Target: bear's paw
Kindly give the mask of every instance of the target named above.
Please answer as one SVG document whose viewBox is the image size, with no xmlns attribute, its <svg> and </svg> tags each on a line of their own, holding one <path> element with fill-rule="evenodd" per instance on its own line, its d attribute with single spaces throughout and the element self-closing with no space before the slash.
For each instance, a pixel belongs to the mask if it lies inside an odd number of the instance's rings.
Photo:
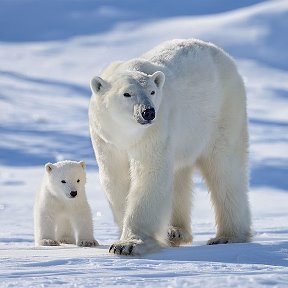
<svg viewBox="0 0 288 288">
<path fill-rule="evenodd" d="M 109 249 L 109 252 L 117 255 L 134 256 L 141 256 L 141 255 L 154 252 L 160 249 L 161 247 L 157 241 L 153 239 L 147 239 L 143 241 L 144 240 L 138 239 L 130 239 L 132 240 L 123 241 L 119 241 L 111 245 Z"/>
<path fill-rule="evenodd" d="M 192 242 L 192 235 L 188 232 L 181 228 L 170 226 L 168 230 L 168 239 L 170 246 L 175 247 L 179 246 L 182 244 L 187 244 Z"/>
<path fill-rule="evenodd" d="M 207 243 L 209 245 L 223 244 L 236 243 L 243 243 L 251 241 L 251 232 L 249 231 L 250 232 L 239 234 L 241 235 L 235 236 L 222 236 L 220 235 L 210 239 Z"/>
</svg>

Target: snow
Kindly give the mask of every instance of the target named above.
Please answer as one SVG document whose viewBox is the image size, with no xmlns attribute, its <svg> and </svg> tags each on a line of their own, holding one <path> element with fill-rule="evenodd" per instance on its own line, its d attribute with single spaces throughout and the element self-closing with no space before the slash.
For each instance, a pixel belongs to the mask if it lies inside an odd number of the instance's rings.
<svg viewBox="0 0 288 288">
<path fill-rule="evenodd" d="M 0 4 L 0 206 L 0 287 L 129 287 L 288 287 L 288 185 L 288 116 L 287 112 L 288 78 L 287 30 L 288 26 L 288 0 L 260 1 L 230 1 L 226 0 L 184 1 L 179 5 L 174 1 L 156 1 L 152 8 L 148 1 L 76 1 L 3 0 Z M 213 212 L 207 191 L 200 177 L 196 174 L 192 219 L 192 225 L 194 240 L 192 246 L 165 249 L 157 253 L 140 257 L 119 257 L 108 253 L 108 246 L 118 238 L 118 232 L 104 194 L 100 187 L 96 163 L 89 137 L 87 110 L 90 96 L 89 80 L 111 61 L 130 58 L 138 55 L 162 41 L 182 37 L 187 38 L 194 37 L 213 42 L 227 50 L 236 60 L 247 87 L 250 143 L 251 188 L 249 194 L 253 218 L 254 238 L 252 243 L 208 246 L 204 243 L 215 234 Z M 63 159 L 84 160 L 88 163 L 87 184 L 87 193 L 93 214 L 95 236 L 102 246 L 95 248 L 79 248 L 71 245 L 35 248 L 33 241 L 33 208 L 34 194 L 40 185 L 44 171 L 44 163 Z"/>
</svg>

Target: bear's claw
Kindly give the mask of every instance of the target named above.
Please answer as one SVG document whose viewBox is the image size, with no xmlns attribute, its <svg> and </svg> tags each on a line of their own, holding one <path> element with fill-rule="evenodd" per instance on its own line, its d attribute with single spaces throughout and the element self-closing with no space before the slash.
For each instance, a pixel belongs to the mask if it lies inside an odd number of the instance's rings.
<svg viewBox="0 0 288 288">
<path fill-rule="evenodd" d="M 77 244 L 78 246 L 83 247 L 94 247 L 99 245 L 99 243 L 95 240 L 80 240 Z"/>
<path fill-rule="evenodd" d="M 136 244 L 130 244 L 126 245 L 118 244 L 112 244 L 109 249 L 109 252 L 115 254 L 120 255 L 124 255 L 129 256 L 129 255 L 133 256 L 133 250 Z"/>
<path fill-rule="evenodd" d="M 135 238 L 137 239 L 121 240 L 111 245 L 109 249 L 109 252 L 117 255 L 134 256 L 138 256 L 158 251 L 161 247 L 159 243 L 154 239 L 153 238 L 139 239 Z"/>
</svg>

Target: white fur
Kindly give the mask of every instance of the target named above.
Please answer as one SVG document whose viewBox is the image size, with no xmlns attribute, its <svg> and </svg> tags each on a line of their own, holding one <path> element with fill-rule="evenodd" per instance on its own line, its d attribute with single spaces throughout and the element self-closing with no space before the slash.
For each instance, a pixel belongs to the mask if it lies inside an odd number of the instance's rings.
<svg viewBox="0 0 288 288">
<path fill-rule="evenodd" d="M 36 195 L 34 210 L 34 232 L 36 245 L 51 246 L 57 246 L 61 243 L 76 244 L 79 246 L 92 246 L 99 245 L 93 236 L 93 231 L 92 216 L 85 192 L 85 185 L 86 181 L 85 164 L 83 161 L 78 162 L 74 161 L 62 161 L 54 164 L 48 163 L 45 166 L 45 174 L 41 188 Z M 71 196 L 71 191 L 77 191 L 77 196 L 73 198 Z M 66 183 L 62 184 L 63 179 Z"/>
<path fill-rule="evenodd" d="M 162 44 L 136 59 L 124 62 L 116 62 L 107 67 L 100 77 L 96 77 L 91 80 L 92 95 L 89 112 L 91 136 L 99 168 L 100 178 L 121 233 L 120 241 L 111 246 L 111 251 L 118 254 L 143 254 L 154 250 L 166 244 L 167 234 L 170 245 L 192 242 L 190 218 L 192 173 L 195 168 L 199 168 L 208 185 L 215 210 L 217 230 L 216 238 L 211 239 L 208 243 L 213 244 L 232 242 L 244 242 L 250 240 L 250 214 L 247 194 L 248 186 L 248 143 L 245 88 L 234 62 L 229 55 L 212 44 L 197 40 L 173 40 Z M 156 117 L 151 124 L 142 125 L 143 119 L 139 119 L 139 111 L 146 106 L 155 108 Z M 130 97 L 124 97 L 123 93 L 129 93 Z"/>
</svg>

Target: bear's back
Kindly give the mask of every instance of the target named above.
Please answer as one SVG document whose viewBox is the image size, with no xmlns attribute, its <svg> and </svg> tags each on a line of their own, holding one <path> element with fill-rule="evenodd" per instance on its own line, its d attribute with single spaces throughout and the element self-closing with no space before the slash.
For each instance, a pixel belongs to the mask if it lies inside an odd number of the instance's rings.
<svg viewBox="0 0 288 288">
<path fill-rule="evenodd" d="M 149 61 L 157 65 L 168 66 L 181 62 L 181 60 L 188 57 L 197 59 L 201 53 L 213 49 L 217 49 L 215 45 L 200 40 L 194 39 L 177 39 L 165 42 L 159 45 L 142 55 L 141 58 Z"/>
<path fill-rule="evenodd" d="M 233 59 L 224 51 L 222 49 L 211 43 L 196 39 L 174 39 L 176 40 L 167 41 L 159 45 L 147 52 L 143 54 L 140 58 L 150 63 L 164 72 L 167 77 L 172 76 L 173 78 L 178 75 L 181 77 L 187 72 L 191 73 L 192 71 L 197 72 L 207 71 L 207 67 L 220 71 L 219 77 L 225 79 L 229 78 L 232 71 L 236 73 L 237 69 Z"/>
</svg>

